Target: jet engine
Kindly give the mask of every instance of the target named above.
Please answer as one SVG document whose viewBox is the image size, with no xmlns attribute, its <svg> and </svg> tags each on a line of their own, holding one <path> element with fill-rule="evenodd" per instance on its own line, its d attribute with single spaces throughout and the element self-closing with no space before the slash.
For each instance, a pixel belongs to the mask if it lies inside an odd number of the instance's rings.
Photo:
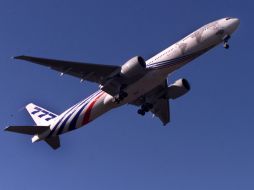
<svg viewBox="0 0 254 190">
<path fill-rule="evenodd" d="M 123 97 L 127 96 L 127 94 L 128 93 L 124 92 L 124 88 L 135 81 L 136 80 L 142 77 L 143 77 L 146 72 L 146 64 L 145 60 L 141 57 L 140 56 L 136 56 L 131 59 L 124 64 L 123 64 L 119 73 L 114 74 L 116 75 L 110 78 L 107 82 L 100 86 L 100 89 L 108 93 L 113 96 L 116 95 Z"/>
<path fill-rule="evenodd" d="M 175 99 L 184 95 L 190 90 L 190 86 L 189 82 L 185 79 L 179 79 L 172 84 L 173 85 L 168 86 L 167 92 L 166 94 L 168 95 L 166 95 L 168 99 Z"/>
<path fill-rule="evenodd" d="M 135 56 L 137 57 L 134 57 L 125 63 L 121 68 L 121 73 L 120 75 L 126 78 L 131 79 L 135 79 L 141 77 L 145 74 L 146 70 L 146 64 L 145 60 L 141 57 L 139 56 Z"/>
</svg>

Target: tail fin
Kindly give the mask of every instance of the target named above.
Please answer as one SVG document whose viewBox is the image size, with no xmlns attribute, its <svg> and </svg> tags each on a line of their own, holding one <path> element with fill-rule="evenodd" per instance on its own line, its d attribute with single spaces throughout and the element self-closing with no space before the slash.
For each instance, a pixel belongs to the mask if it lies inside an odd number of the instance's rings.
<svg viewBox="0 0 254 190">
<path fill-rule="evenodd" d="M 31 103 L 27 105 L 26 108 L 28 112 L 36 124 L 36 125 L 41 126 L 49 126 L 51 123 L 58 115 L 55 114 L 47 110 L 36 105 L 32 103 Z"/>
</svg>

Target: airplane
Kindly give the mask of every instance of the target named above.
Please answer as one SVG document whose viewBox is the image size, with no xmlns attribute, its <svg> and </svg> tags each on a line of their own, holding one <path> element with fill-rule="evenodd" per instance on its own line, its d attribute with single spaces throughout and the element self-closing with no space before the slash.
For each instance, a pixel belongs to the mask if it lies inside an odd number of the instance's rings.
<svg viewBox="0 0 254 190">
<path fill-rule="evenodd" d="M 7 131 L 32 135 L 32 143 L 38 142 L 43 140 L 54 149 L 60 148 L 60 141 L 59 136 L 63 134 L 87 125 L 87 124 L 108 111 L 126 104 L 130 104 L 139 107 L 137 112 L 142 116 L 149 112 L 160 119 L 164 126 L 170 122 L 170 111 L 169 100 L 178 98 L 186 94 L 190 89 L 190 84 L 186 79 L 182 78 L 171 84 L 167 82 L 168 75 L 218 45 L 222 43 L 225 49 L 229 48 L 229 40 L 233 32 L 238 28 L 240 21 L 238 18 L 227 17 L 212 22 L 205 25 L 151 58 L 145 61 L 141 56 L 135 56 L 121 66 L 111 65 L 106 65 L 49 59 L 27 56 L 23 55 L 14 57 L 14 59 L 22 60 L 34 63 L 48 67 L 61 73 L 61 75 L 67 74 L 79 78 L 81 82 L 85 80 L 99 84 L 99 90 L 94 93 L 87 98 L 79 102 L 59 115 L 49 111 L 32 103 L 28 104 L 26 108 L 36 125 L 34 126 L 9 126 L 4 129 Z"/>
</svg>

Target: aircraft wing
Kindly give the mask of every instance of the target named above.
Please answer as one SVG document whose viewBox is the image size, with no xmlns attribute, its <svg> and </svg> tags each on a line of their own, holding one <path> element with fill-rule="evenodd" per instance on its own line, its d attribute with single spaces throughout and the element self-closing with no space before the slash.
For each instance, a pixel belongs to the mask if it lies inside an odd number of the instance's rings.
<svg viewBox="0 0 254 190">
<path fill-rule="evenodd" d="M 168 87 L 167 80 L 165 80 L 165 81 L 149 92 L 143 96 L 131 103 L 133 105 L 140 106 L 144 104 L 146 101 L 146 103 L 150 103 L 154 106 L 153 107 L 150 111 L 151 112 L 157 117 L 160 119 L 163 124 L 164 125 L 165 125 L 170 122 L 170 111 L 169 100 L 165 98 L 164 97 L 164 93 L 167 89 Z"/>
<path fill-rule="evenodd" d="M 62 74 L 66 74 L 74 76 L 80 78 L 81 80 L 85 80 L 93 82 L 100 84 L 102 84 L 115 72 L 119 71 L 120 67 L 119 66 L 109 65 L 105 65 L 88 63 L 84 63 L 68 61 L 41 58 L 22 55 L 21 56 L 17 56 L 13 58 L 16 59 L 23 60 L 27 61 L 41 65 L 46 66 L 54 70 L 61 72 Z"/>
<path fill-rule="evenodd" d="M 158 99 L 154 105 L 153 109 L 151 111 L 154 115 L 160 119 L 163 124 L 164 125 L 165 125 L 170 122 L 170 113 L 169 100 L 167 99 Z"/>
</svg>

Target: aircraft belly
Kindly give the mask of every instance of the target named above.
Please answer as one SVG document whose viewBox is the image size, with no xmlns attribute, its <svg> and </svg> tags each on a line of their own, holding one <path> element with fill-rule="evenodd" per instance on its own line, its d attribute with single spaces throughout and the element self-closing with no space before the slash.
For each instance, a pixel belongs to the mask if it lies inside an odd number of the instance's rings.
<svg viewBox="0 0 254 190">
<path fill-rule="evenodd" d="M 128 92 L 128 96 L 125 100 L 124 98 L 123 104 L 131 102 L 135 100 L 141 96 L 145 94 L 157 86 L 163 81 L 167 78 L 168 73 L 164 71 L 154 70 L 155 71 L 151 71 L 146 75 L 135 83 L 129 86 L 126 90 L 127 94 Z"/>
<path fill-rule="evenodd" d="M 153 72 L 149 72 L 146 76 L 139 80 L 135 83 L 129 86 L 126 90 L 127 94 L 128 92 L 128 97 L 125 98 L 121 103 L 117 104 L 111 101 L 113 97 L 106 93 L 102 97 L 98 99 L 93 108 L 91 111 L 90 120 L 88 121 L 91 121 L 108 111 L 114 108 L 119 107 L 125 104 L 133 101 L 144 94 L 148 92 L 154 88 L 164 80 L 166 76 L 167 78 L 167 73 L 164 74 L 166 75 L 162 75 L 161 72 L 155 71 L 151 71 Z M 105 104 L 104 100 L 107 98 L 111 98 Z"/>
<path fill-rule="evenodd" d="M 113 97 L 103 91 L 104 95 L 101 96 L 92 107 L 88 122 L 90 122 L 110 110 L 114 108 L 116 108 L 133 101 L 144 94 L 148 92 L 154 88 L 162 82 L 167 77 L 167 73 L 163 74 L 161 72 L 157 71 L 152 71 L 142 78 L 135 83 L 129 86 L 126 90 L 127 94 L 128 92 L 128 97 L 125 98 L 121 103 L 117 104 L 111 101 Z M 81 118 L 85 118 L 89 108 L 87 108 L 82 115 Z M 81 122 L 77 128 L 81 127 L 87 124 L 88 123 L 83 123 Z M 105 102 L 104 99 L 109 98 L 109 100 Z"/>
</svg>

